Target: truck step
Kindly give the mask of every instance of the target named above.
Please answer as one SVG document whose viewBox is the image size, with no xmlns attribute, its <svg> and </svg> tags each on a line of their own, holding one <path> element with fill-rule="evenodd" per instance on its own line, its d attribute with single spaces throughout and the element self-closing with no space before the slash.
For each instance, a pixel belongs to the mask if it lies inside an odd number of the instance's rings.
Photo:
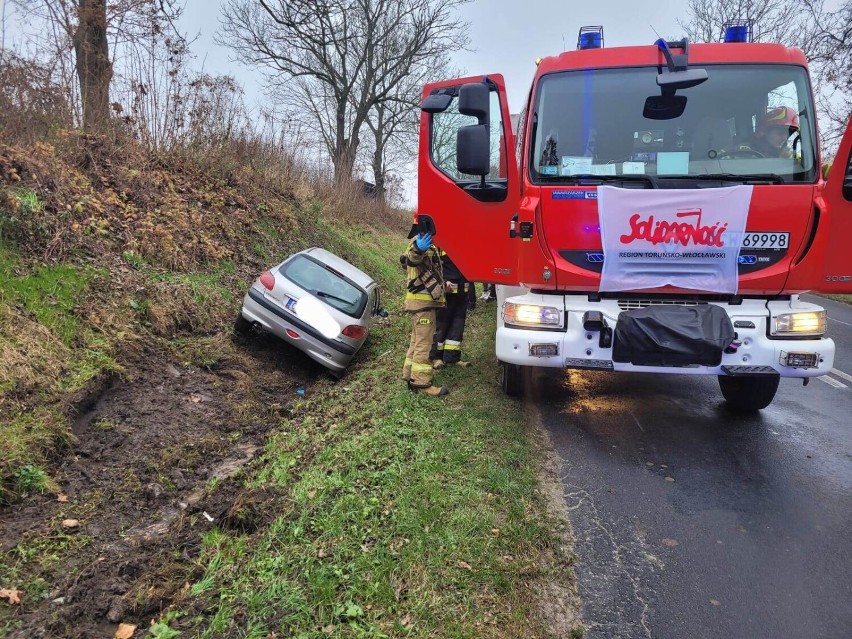
<svg viewBox="0 0 852 639">
<path fill-rule="evenodd" d="M 771 366 L 728 365 L 723 365 L 721 368 L 724 373 L 729 376 L 776 376 L 780 374 Z"/>
<path fill-rule="evenodd" d="M 613 370 L 613 361 L 607 360 L 573 358 L 567 358 L 565 361 L 565 367 L 575 369 L 604 370 Z"/>
</svg>

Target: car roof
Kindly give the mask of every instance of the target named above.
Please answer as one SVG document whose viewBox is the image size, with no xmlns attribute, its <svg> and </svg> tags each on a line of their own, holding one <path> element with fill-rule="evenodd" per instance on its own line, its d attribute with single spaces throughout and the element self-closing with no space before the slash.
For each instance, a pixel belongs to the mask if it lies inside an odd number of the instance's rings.
<svg viewBox="0 0 852 639">
<path fill-rule="evenodd" d="M 324 264 L 325 264 L 352 281 L 359 286 L 365 289 L 374 283 L 374 279 L 348 262 L 334 254 L 324 249 L 317 247 L 312 247 L 299 253 L 309 255 Z"/>
</svg>

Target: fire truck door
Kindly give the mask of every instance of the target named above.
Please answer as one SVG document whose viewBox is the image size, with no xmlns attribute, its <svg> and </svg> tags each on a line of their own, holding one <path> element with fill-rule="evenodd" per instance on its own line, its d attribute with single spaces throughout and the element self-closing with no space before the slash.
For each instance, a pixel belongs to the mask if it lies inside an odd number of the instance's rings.
<svg viewBox="0 0 852 639">
<path fill-rule="evenodd" d="M 852 119 L 850 119 L 828 176 L 823 195 L 829 215 L 827 227 L 819 231 L 825 234 L 824 279 L 819 288 L 819 292 L 836 293 L 852 293 L 852 248 L 849 243 L 852 239 Z"/>
<path fill-rule="evenodd" d="M 509 238 L 512 219 L 518 212 L 519 194 L 518 171 L 505 86 L 501 75 L 488 75 L 431 83 L 424 87 L 419 140 L 418 213 L 431 215 L 436 225 L 435 243 L 449 254 L 454 262 L 469 280 L 498 283 L 515 283 L 517 264 L 516 247 L 519 243 Z M 479 150 L 484 152 L 487 138 L 489 172 L 484 176 L 464 173 L 458 168 L 471 158 L 471 141 L 479 143 Z M 488 90 L 486 103 L 484 90 L 473 91 L 480 96 L 482 109 L 468 109 L 464 98 L 460 100 L 463 85 L 483 84 Z"/>
</svg>

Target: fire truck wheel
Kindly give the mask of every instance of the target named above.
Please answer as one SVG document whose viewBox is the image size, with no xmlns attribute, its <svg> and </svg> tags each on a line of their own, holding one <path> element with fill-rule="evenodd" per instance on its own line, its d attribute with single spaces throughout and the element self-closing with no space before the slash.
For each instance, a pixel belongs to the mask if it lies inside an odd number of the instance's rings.
<svg viewBox="0 0 852 639">
<path fill-rule="evenodd" d="M 719 376 L 719 383 L 721 391 L 730 409 L 741 413 L 758 411 L 768 406 L 772 401 L 779 386 L 780 376 L 776 375 L 744 377 Z"/>
<path fill-rule="evenodd" d="M 248 332 L 252 327 L 252 323 L 244 317 L 240 311 L 237 316 L 234 323 L 234 329 L 235 333 L 240 334 L 244 334 Z"/>
<path fill-rule="evenodd" d="M 521 397 L 524 393 L 524 380 L 523 369 L 521 366 L 503 362 L 499 362 L 500 370 L 500 380 L 502 389 L 507 396 L 514 397 Z"/>
</svg>

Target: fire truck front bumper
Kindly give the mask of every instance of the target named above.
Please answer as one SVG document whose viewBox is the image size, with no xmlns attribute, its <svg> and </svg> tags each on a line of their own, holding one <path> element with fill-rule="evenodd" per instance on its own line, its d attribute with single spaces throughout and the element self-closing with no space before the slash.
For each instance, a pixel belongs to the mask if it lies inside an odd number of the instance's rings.
<svg viewBox="0 0 852 639">
<path fill-rule="evenodd" d="M 835 345 L 833 340 L 814 333 L 824 329 L 825 321 L 823 308 L 795 300 L 744 300 L 738 304 L 713 303 L 723 309 L 730 319 L 736 333 L 733 342 L 722 351 L 718 363 L 697 362 L 682 358 L 674 364 L 661 356 L 655 365 L 641 365 L 628 361 L 613 361 L 613 346 L 616 326 L 622 313 L 637 305 L 612 298 L 591 303 L 586 295 L 529 295 L 507 299 L 508 304 L 523 305 L 527 319 L 537 317 L 530 309 L 538 305 L 552 310 L 539 315 L 554 326 L 532 327 L 506 323 L 523 316 L 517 314 L 507 317 L 505 303 L 496 335 L 496 355 L 501 362 L 526 366 L 654 373 L 722 375 L 777 375 L 794 378 L 816 377 L 829 373 L 833 365 Z M 796 337 L 794 330 L 805 335 Z M 552 313 L 558 311 L 558 320 Z"/>
</svg>

